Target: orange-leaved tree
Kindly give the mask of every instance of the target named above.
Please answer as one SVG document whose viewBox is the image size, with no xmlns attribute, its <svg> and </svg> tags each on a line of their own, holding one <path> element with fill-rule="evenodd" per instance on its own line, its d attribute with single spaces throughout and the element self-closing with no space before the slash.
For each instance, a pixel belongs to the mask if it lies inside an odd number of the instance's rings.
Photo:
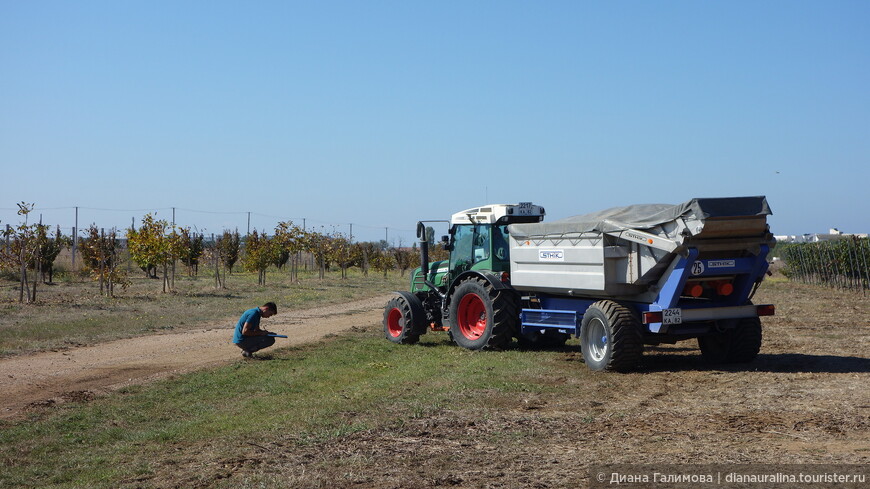
<svg viewBox="0 0 870 489">
<path fill-rule="evenodd" d="M 113 228 L 109 233 L 97 228 L 96 224 L 92 224 L 87 232 L 87 236 L 79 241 L 79 249 L 82 256 L 85 270 L 90 272 L 95 282 L 99 280 L 101 293 L 114 298 L 114 285 L 120 285 L 125 289 L 129 286 L 126 271 L 119 269 L 118 244 L 116 232 Z"/>
<path fill-rule="evenodd" d="M 131 229 L 127 231 L 128 246 L 132 259 L 143 269 L 150 278 L 157 278 L 156 273 L 158 265 L 163 271 L 163 292 L 165 293 L 175 284 L 170 284 L 169 267 L 174 262 L 175 258 L 184 254 L 181 236 L 174 227 L 169 225 L 166 220 L 157 220 L 150 214 L 146 214 L 139 229 Z"/>
<path fill-rule="evenodd" d="M 245 252 L 242 258 L 242 264 L 245 269 L 252 272 L 257 270 L 258 274 L 258 285 L 265 285 L 266 270 L 273 261 L 277 250 L 275 246 L 272 245 L 271 241 L 266 234 L 259 234 L 255 229 L 245 240 Z"/>
<path fill-rule="evenodd" d="M 239 258 L 241 249 L 241 239 L 237 230 L 233 232 L 226 230 L 217 239 L 215 244 L 222 263 L 231 276 L 233 267 Z"/>
<path fill-rule="evenodd" d="M 275 233 L 272 239 L 273 245 L 277 247 L 279 255 L 282 259 L 284 254 L 289 258 L 291 265 L 291 280 L 298 281 L 298 268 L 302 253 L 306 247 L 304 230 L 290 221 L 279 222 L 275 229 Z"/>
<path fill-rule="evenodd" d="M 3 234 L 9 244 L 0 254 L 0 265 L 6 268 L 18 271 L 20 284 L 19 293 L 19 302 L 26 302 L 30 303 L 36 301 L 38 277 L 34 277 L 32 285 L 28 273 L 28 265 L 35 262 L 37 266 L 41 261 L 40 255 L 39 230 L 40 224 L 28 225 L 28 216 L 36 204 L 22 202 L 17 204 L 19 209 L 17 214 L 25 220 L 17 226 L 7 228 Z"/>
</svg>

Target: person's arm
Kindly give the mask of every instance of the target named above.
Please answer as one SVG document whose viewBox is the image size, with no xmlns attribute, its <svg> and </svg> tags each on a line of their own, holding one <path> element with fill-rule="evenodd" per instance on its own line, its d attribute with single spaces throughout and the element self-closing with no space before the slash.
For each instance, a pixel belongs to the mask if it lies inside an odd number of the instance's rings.
<svg viewBox="0 0 870 489">
<path fill-rule="evenodd" d="M 268 334 L 268 331 L 258 328 L 260 327 L 254 328 L 249 322 L 245 322 L 242 329 L 242 336 L 264 336 Z"/>
</svg>

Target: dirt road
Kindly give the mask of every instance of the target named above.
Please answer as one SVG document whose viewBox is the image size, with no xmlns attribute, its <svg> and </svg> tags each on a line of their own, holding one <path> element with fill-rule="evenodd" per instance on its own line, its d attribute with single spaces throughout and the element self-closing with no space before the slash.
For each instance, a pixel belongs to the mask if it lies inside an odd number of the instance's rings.
<svg viewBox="0 0 870 489">
<path fill-rule="evenodd" d="M 240 350 L 231 343 L 232 330 L 238 318 L 228 318 L 222 321 L 179 332 L 123 339 L 97 345 L 43 353 L 0 360 L 0 418 L 17 417 L 31 407 L 84 399 L 125 386 L 234 361 L 240 358 Z M 262 321 L 265 329 L 289 335 L 288 339 L 278 339 L 277 347 L 315 341 L 331 333 L 336 333 L 357 326 L 379 323 L 388 295 L 341 304 L 285 313 Z"/>
</svg>

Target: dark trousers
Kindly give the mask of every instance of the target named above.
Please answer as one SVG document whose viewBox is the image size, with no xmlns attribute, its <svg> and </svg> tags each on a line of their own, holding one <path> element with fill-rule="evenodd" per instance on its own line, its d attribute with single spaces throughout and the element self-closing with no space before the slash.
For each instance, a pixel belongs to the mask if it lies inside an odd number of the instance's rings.
<svg viewBox="0 0 870 489">
<path fill-rule="evenodd" d="M 275 343 L 275 337 L 269 336 L 249 336 L 243 338 L 242 342 L 235 345 L 242 349 L 252 353 L 271 346 Z"/>
</svg>

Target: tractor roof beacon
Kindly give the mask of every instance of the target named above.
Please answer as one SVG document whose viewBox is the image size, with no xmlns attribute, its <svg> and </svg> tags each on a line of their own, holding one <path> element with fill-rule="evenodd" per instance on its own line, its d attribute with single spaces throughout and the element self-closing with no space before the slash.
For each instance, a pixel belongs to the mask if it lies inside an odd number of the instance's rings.
<svg viewBox="0 0 870 489">
<path fill-rule="evenodd" d="M 773 240 L 765 219 L 771 212 L 764 197 L 698 198 L 678 205 L 656 204 L 620 207 L 543 224 L 545 208 L 531 203 L 486 205 L 457 212 L 450 218 L 450 233 L 444 245 L 450 259 L 430 264 L 424 222 L 418 222 L 422 265 L 412 273 L 410 291 L 397 292 L 384 309 L 384 330 L 387 340 L 402 344 L 414 343 L 429 330 L 447 330 L 458 345 L 474 350 L 506 348 L 516 337 L 520 345 L 560 346 L 571 336 L 579 337 L 585 364 L 593 370 L 628 371 L 637 367 L 645 344 L 671 343 L 696 338 L 704 358 L 715 363 L 749 362 L 756 356 L 761 346 L 761 316 L 774 314 L 773 305 L 754 305 L 750 300 L 767 272 L 767 255 Z"/>
</svg>

